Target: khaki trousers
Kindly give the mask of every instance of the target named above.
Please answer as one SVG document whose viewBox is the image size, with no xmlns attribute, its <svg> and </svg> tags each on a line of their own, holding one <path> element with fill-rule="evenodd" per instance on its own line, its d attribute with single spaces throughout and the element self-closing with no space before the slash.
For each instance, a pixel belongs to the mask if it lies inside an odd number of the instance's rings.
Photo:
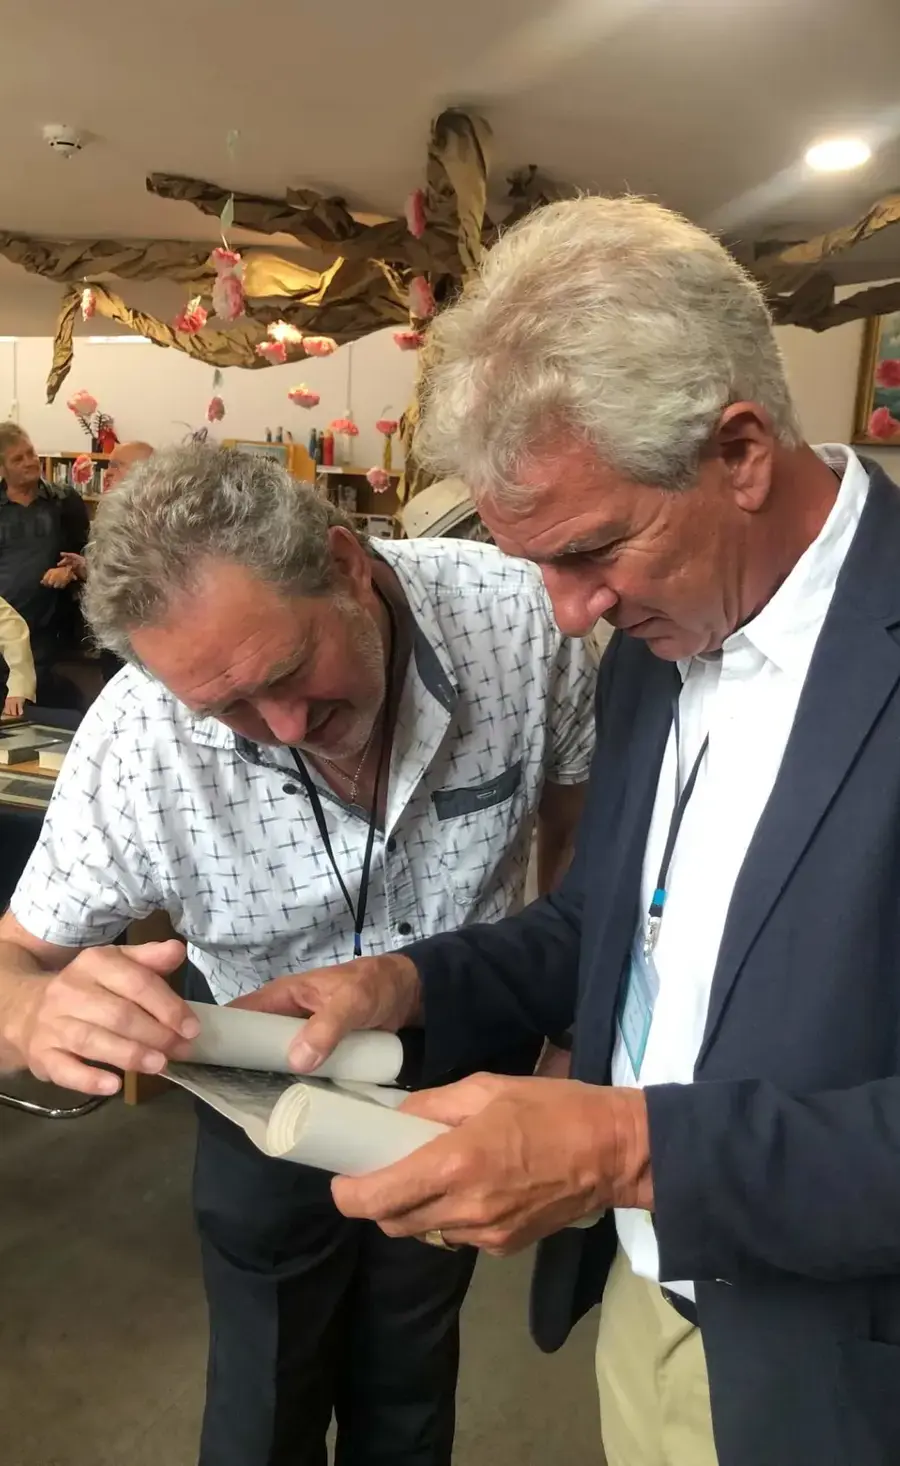
<svg viewBox="0 0 900 1466">
<path fill-rule="evenodd" d="M 713 1438 L 706 1364 L 700 1331 L 681 1317 L 664 1298 L 659 1287 L 635 1275 L 623 1251 L 618 1251 L 602 1299 L 596 1364 L 600 1403 L 602 1440 L 608 1466 L 716 1466 L 717 1458 Z"/>
</svg>

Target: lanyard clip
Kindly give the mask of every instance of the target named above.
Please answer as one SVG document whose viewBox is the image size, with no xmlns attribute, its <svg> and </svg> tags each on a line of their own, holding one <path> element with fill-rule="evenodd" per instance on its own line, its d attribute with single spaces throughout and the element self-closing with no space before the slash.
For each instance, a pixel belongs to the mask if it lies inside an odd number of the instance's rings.
<svg viewBox="0 0 900 1466">
<path fill-rule="evenodd" d="M 652 915 L 648 917 L 643 947 L 643 956 L 648 959 L 653 953 L 657 944 L 661 923 L 661 913 L 657 915 Z"/>
</svg>

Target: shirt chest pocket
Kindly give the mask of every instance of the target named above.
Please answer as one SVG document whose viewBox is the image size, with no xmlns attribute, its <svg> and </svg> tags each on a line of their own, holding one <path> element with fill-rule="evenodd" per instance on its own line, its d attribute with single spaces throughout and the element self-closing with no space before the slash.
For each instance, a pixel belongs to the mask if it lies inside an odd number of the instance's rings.
<svg viewBox="0 0 900 1466">
<path fill-rule="evenodd" d="M 437 819 L 441 866 L 454 901 L 470 910 L 492 893 L 499 882 L 505 885 L 513 864 L 527 859 L 527 836 L 530 825 L 526 803 L 522 765 L 520 761 L 482 783 L 445 789 L 433 792 L 432 801 Z"/>
</svg>

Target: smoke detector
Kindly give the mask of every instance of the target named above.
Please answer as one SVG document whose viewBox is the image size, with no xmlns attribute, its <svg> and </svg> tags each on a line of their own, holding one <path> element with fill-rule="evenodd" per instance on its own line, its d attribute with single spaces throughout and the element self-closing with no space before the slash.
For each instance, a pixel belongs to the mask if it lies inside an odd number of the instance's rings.
<svg viewBox="0 0 900 1466">
<path fill-rule="evenodd" d="M 48 124 L 43 127 L 43 138 L 50 148 L 61 157 L 70 158 L 82 150 L 84 143 L 84 139 L 76 130 L 69 126 L 61 124 Z"/>
</svg>

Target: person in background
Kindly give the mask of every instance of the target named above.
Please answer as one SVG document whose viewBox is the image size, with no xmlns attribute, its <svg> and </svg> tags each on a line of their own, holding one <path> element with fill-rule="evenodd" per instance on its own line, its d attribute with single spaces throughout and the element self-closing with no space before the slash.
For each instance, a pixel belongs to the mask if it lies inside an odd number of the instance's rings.
<svg viewBox="0 0 900 1466">
<path fill-rule="evenodd" d="M 0 682 L 4 677 L 3 663 L 6 667 L 5 680 L 5 694 L 0 687 L 0 693 L 3 697 L 3 715 L 7 717 L 19 717 L 24 711 L 26 702 L 34 702 L 36 698 L 36 677 L 27 624 L 8 602 L 0 598 Z"/>
<path fill-rule="evenodd" d="M 132 916 L 166 908 L 194 963 L 185 994 L 224 1003 L 282 974 L 365 952 L 392 951 L 411 938 L 496 918 L 521 905 L 535 818 L 545 881 L 557 882 L 568 861 L 593 747 L 594 670 L 581 642 L 559 636 L 538 572 L 485 545 L 436 540 L 368 541 L 328 503 L 270 459 L 195 445 L 157 453 L 99 505 L 88 552 L 87 615 L 97 638 L 134 661 L 95 702 L 72 746 L 28 870 L 0 927 L 0 1051 L 44 1077 L 98 1091 L 119 1081 L 77 1056 L 157 1071 L 165 1058 L 143 1046 L 193 1016 L 162 979 L 184 954 L 179 944 L 127 949 L 111 945 Z M 201 1466 L 322 1466 L 332 1412 L 337 1420 L 337 1460 L 353 1466 L 449 1466 L 454 1432 L 460 1313 L 476 1254 L 390 1241 L 372 1226 L 345 1223 L 333 1206 L 326 1174 L 265 1157 L 230 1123 L 202 1109 L 195 1177 L 195 1202 L 211 1321 L 208 1396 L 200 1455 Z M 492 1056 L 502 1072 L 530 1073 L 541 1043 L 532 1037 Z"/>
<path fill-rule="evenodd" d="M 81 621 L 73 586 L 77 578 L 75 570 L 61 559 L 66 552 L 82 553 L 88 536 L 89 520 L 83 500 L 73 489 L 61 489 L 42 479 L 39 459 L 28 436 L 15 421 L 0 424 L 0 594 L 27 623 L 37 679 L 37 699 L 44 707 L 83 707 L 83 697 L 70 679 L 60 672 L 57 663 L 80 651 Z"/>
<path fill-rule="evenodd" d="M 154 451 L 151 445 L 142 441 L 133 441 L 116 445 L 110 457 L 103 479 L 103 493 L 109 492 L 119 484 L 132 466 L 151 457 Z M 99 661 L 104 683 L 108 682 L 124 665 L 122 660 L 106 648 L 100 648 Z M 84 581 L 87 573 L 86 561 L 83 554 L 69 551 L 60 556 L 60 567 L 71 570 L 79 580 Z"/>
</svg>

